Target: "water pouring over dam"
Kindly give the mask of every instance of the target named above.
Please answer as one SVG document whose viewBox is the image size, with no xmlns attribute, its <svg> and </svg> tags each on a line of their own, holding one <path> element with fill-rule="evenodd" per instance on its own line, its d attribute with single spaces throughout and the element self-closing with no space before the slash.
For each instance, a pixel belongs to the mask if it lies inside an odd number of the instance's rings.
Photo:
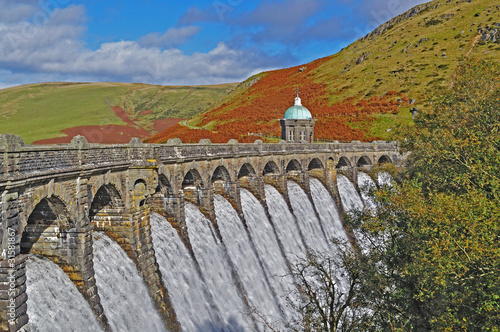
<svg viewBox="0 0 500 332">
<path fill-rule="evenodd" d="M 356 201 L 358 169 L 366 171 L 381 161 L 399 163 L 398 145 L 391 143 L 267 144 L 185 144 L 149 145 L 133 140 L 127 145 L 90 145 L 82 138 L 75 138 L 71 144 L 58 146 L 27 146 L 15 137 L 2 135 L 0 168 L 2 248 L 7 249 L 10 241 L 15 249 L 12 256 L 0 260 L 1 276 L 13 271 L 17 281 L 13 283 L 15 308 L 12 319 L 4 312 L 0 330 L 18 330 L 27 324 L 37 326 L 37 309 L 42 307 L 40 300 L 30 294 L 35 280 L 37 284 L 52 283 L 52 277 L 33 274 L 31 259 L 42 259 L 58 268 L 88 309 L 78 314 L 85 323 L 72 319 L 72 324 L 90 327 L 92 319 L 103 330 L 134 330 L 134 324 L 148 324 L 154 330 L 193 331 L 230 331 L 265 330 L 265 324 L 270 322 L 282 326 L 295 316 L 286 299 L 296 290 L 296 282 L 290 275 L 290 265 L 307 250 L 325 251 L 335 250 L 336 240 L 348 240 L 341 221 L 344 200 Z M 8 292 L 0 291 L 0 301 L 9 301 Z M 77 326 L 63 326 L 69 331 Z M 118 306 L 126 301 L 127 307 Z"/>
</svg>

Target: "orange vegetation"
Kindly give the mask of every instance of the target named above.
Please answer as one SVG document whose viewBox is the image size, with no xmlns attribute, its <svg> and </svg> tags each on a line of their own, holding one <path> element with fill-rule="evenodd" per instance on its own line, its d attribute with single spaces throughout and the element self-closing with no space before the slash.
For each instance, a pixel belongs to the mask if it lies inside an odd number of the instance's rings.
<svg viewBox="0 0 500 332">
<path fill-rule="evenodd" d="M 393 97 L 400 95 L 394 90 L 381 97 L 376 96 L 366 100 L 356 101 L 353 97 L 339 103 L 331 104 L 325 83 L 314 82 L 315 69 L 329 58 L 324 58 L 315 61 L 304 67 L 299 66 L 265 73 L 258 81 L 234 99 L 200 116 L 201 120 L 197 127 L 203 127 L 212 122 L 211 130 L 199 129 L 192 129 L 178 124 L 165 131 L 150 138 L 147 142 L 164 142 L 170 138 L 179 138 L 184 142 L 197 142 L 202 138 L 208 138 L 215 143 L 223 143 L 234 137 L 241 142 L 247 142 L 268 137 L 279 137 L 281 133 L 279 120 L 287 109 L 294 104 L 295 88 L 299 87 L 303 105 L 309 109 L 316 120 L 315 135 L 316 139 L 339 140 L 353 140 L 370 141 L 378 138 L 367 136 L 368 128 L 372 120 L 372 113 L 396 113 L 400 107 Z M 249 136 L 249 132 L 258 134 Z"/>
</svg>

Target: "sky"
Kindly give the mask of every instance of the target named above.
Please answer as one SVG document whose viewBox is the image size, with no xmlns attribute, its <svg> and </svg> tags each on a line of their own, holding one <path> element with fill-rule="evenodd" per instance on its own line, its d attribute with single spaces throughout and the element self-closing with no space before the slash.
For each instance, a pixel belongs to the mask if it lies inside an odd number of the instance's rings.
<svg viewBox="0 0 500 332">
<path fill-rule="evenodd" d="M 62 81 L 69 82 L 120 82 L 171 85 L 194 85 L 239 82 L 258 72 L 304 64 L 319 58 L 334 54 L 344 47 L 367 34 L 381 24 L 426 0 L 246 0 L 172 1 L 146 0 L 127 1 L 106 0 L 0 0 L 0 88 L 31 83 Z"/>
</svg>

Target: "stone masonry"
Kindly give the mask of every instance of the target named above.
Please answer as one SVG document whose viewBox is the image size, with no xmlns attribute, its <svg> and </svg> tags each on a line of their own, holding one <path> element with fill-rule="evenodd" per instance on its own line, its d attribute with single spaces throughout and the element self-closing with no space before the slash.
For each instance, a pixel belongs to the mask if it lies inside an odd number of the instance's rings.
<svg viewBox="0 0 500 332">
<path fill-rule="evenodd" d="M 242 217 L 240 188 L 249 189 L 266 207 L 264 185 L 271 184 L 288 199 L 287 180 L 296 181 L 309 195 L 309 177 L 317 177 L 337 200 L 336 173 L 344 173 L 355 182 L 358 169 L 388 162 L 399 165 L 404 161 L 395 142 L 302 144 L 263 144 L 259 140 L 254 144 L 238 144 L 232 140 L 229 144 L 212 144 L 206 139 L 197 144 L 183 144 L 178 140 L 171 140 L 166 144 L 144 144 L 136 138 L 126 145 L 109 145 L 89 144 L 84 137 L 76 136 L 70 144 L 41 146 L 25 145 L 21 138 L 8 134 L 0 136 L 0 284 L 0 331 L 18 331 L 28 324 L 25 266 L 26 259 L 31 253 L 45 256 L 61 267 L 86 299 L 104 330 L 110 330 L 103 311 L 95 281 L 93 262 L 92 235 L 93 230 L 103 231 L 119 244 L 136 265 L 147 285 L 153 301 L 168 327 L 174 331 L 180 329 L 157 263 L 152 241 L 149 217 L 151 211 L 161 213 L 173 224 L 188 248 L 189 244 L 184 215 L 184 202 L 194 203 L 211 220 L 215 222 L 214 193 L 226 197 Z"/>
</svg>

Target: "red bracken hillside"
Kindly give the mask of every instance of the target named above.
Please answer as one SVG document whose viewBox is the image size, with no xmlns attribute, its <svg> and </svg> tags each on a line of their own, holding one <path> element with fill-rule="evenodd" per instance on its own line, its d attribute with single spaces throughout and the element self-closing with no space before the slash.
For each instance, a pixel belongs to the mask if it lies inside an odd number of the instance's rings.
<svg viewBox="0 0 500 332">
<path fill-rule="evenodd" d="M 379 139 L 389 139 L 395 127 L 412 124 L 410 107 L 427 108 L 431 98 L 449 87 L 448 82 L 461 59 L 470 56 L 486 59 L 497 59 L 500 54 L 500 7 L 491 0 L 459 1 L 435 0 L 415 7 L 385 23 L 366 36 L 353 43 L 338 53 L 301 66 L 267 72 L 256 75 L 244 82 L 212 109 L 186 122 L 182 122 L 148 139 L 147 142 L 164 142 L 171 138 L 179 138 L 184 142 L 197 142 L 202 138 L 207 138 L 214 142 L 224 143 L 233 137 L 241 142 L 251 142 L 256 140 L 275 141 L 279 139 L 280 131 L 279 120 L 294 101 L 295 89 L 299 89 L 302 102 L 316 120 L 315 138 L 319 140 L 352 140 L 369 141 Z"/>
<path fill-rule="evenodd" d="M 368 136 L 366 127 L 371 121 L 371 113 L 396 113 L 403 100 L 407 102 L 407 98 L 401 98 L 399 105 L 394 98 L 398 93 L 394 91 L 389 92 L 380 98 L 376 96 L 356 102 L 351 98 L 339 103 L 331 104 L 327 98 L 328 92 L 325 84 L 314 82 L 314 73 L 318 66 L 325 62 L 329 58 L 323 58 L 310 63 L 306 67 L 300 66 L 263 73 L 259 80 L 252 85 L 239 96 L 200 116 L 196 124 L 197 128 L 192 128 L 179 124 L 147 140 L 149 142 L 164 142 L 171 138 L 179 138 L 184 142 L 197 142 L 203 138 L 208 138 L 215 143 L 224 143 L 233 137 L 241 142 L 252 142 L 258 139 L 269 140 L 269 138 L 277 138 L 280 134 L 279 120 L 283 115 L 287 108 L 293 105 L 296 87 L 300 89 L 303 105 L 310 110 L 314 118 L 318 119 L 315 128 L 315 135 L 317 139 L 333 140 L 371 140 L 379 138 Z"/>
</svg>

